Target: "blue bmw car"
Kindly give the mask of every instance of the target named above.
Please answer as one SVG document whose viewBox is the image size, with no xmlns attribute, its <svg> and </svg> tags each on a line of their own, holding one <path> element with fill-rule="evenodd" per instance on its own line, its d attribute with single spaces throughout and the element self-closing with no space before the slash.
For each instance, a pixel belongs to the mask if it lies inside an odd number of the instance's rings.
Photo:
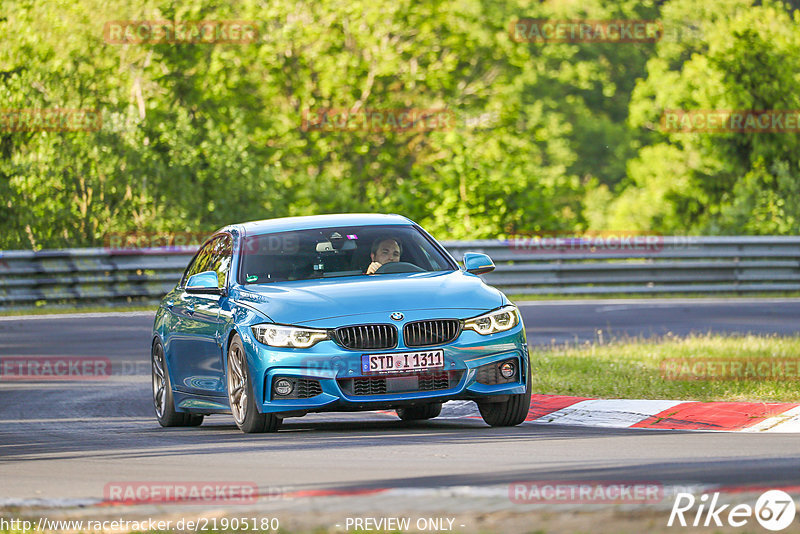
<svg viewBox="0 0 800 534">
<path fill-rule="evenodd" d="M 478 275 L 495 269 L 492 260 L 484 254 L 465 253 L 462 268 L 434 238 L 412 221 L 399 215 L 350 214 L 275 219 L 226 226 L 207 239 L 192 259 L 177 286 L 163 298 L 156 315 L 152 339 L 152 388 L 157 421 L 163 426 L 197 426 L 209 414 L 230 413 L 243 433 L 278 431 L 283 419 L 315 412 L 395 410 L 401 420 L 423 420 L 439 416 L 443 402 L 459 399 L 475 401 L 485 422 L 493 426 L 515 426 L 526 419 L 530 402 L 530 369 L 525 331 L 519 312 L 500 291 L 485 284 Z"/>
</svg>

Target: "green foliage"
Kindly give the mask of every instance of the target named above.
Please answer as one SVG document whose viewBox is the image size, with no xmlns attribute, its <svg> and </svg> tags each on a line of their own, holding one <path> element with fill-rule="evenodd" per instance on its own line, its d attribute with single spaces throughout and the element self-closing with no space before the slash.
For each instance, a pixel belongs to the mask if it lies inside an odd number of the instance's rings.
<svg viewBox="0 0 800 534">
<path fill-rule="evenodd" d="M 558 1 L 433 0 L 219 1 L 93 0 L 65 1 L 5 0 L 0 17 L 0 95 L 4 109 L 98 109 L 104 122 L 98 131 L 0 133 L 0 249 L 97 246 L 108 233 L 135 231 L 209 231 L 231 222 L 283 216 L 336 212 L 396 212 L 417 220 L 440 238 L 488 238 L 543 230 L 632 229 L 734 233 L 794 233 L 800 224 L 797 136 L 790 134 L 666 134 L 657 130 L 663 108 L 798 109 L 798 24 L 779 3 L 723 0 L 704 6 L 688 0 Z M 519 17 L 551 19 L 662 19 L 669 34 L 659 44 L 581 43 L 518 43 L 508 33 L 510 22 Z M 104 23 L 117 20 L 255 20 L 259 38 L 248 44 L 109 44 L 103 37 Z M 364 109 L 448 109 L 455 117 L 451 128 L 428 131 L 332 131 L 302 128 L 304 113 L 325 108 Z"/>
<path fill-rule="evenodd" d="M 637 157 L 628 162 L 629 184 L 613 201 L 610 209 L 595 216 L 594 224 L 621 224 L 625 227 L 646 228 L 666 233 L 684 231 L 717 234 L 796 234 L 800 229 L 800 203 L 798 199 L 798 172 L 800 168 L 800 139 L 796 133 L 687 133 L 679 132 L 654 135 L 652 143 L 641 148 Z M 727 0 L 703 6 L 689 0 L 671 0 L 663 9 L 665 24 L 697 27 L 700 32 L 685 41 L 660 43 L 657 55 L 647 62 L 648 77 L 638 84 L 631 101 L 631 123 L 642 128 L 656 129 L 663 109 L 709 110 L 800 110 L 800 30 L 798 13 L 790 14 L 779 4 L 767 1 L 755 6 L 744 0 Z"/>
</svg>

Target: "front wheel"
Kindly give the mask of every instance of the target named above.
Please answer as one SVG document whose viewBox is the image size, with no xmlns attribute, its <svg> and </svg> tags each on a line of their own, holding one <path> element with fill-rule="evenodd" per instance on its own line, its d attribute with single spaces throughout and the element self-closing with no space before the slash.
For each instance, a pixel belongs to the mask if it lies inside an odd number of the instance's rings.
<svg viewBox="0 0 800 534">
<path fill-rule="evenodd" d="M 529 412 L 531 399 L 531 379 L 530 372 L 528 370 L 526 384 L 526 393 L 511 395 L 509 401 L 498 403 L 478 403 L 479 412 L 486 423 L 493 427 L 514 426 L 521 424 L 526 418 Z"/>
<path fill-rule="evenodd" d="M 236 334 L 230 344 L 227 365 L 227 379 L 228 399 L 235 422 L 239 429 L 246 433 L 277 432 L 282 420 L 273 414 L 260 413 L 257 408 L 245 352 L 240 337 Z"/>
<path fill-rule="evenodd" d="M 154 340 L 151 352 L 152 386 L 153 402 L 158 422 L 163 427 L 190 426 L 198 426 L 203 423 L 204 416 L 176 411 L 163 346 L 160 340 Z"/>
</svg>

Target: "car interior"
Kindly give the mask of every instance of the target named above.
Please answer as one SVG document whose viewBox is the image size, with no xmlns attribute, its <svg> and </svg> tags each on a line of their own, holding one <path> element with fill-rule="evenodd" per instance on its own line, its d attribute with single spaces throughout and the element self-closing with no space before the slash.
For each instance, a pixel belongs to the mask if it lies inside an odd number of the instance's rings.
<svg viewBox="0 0 800 534">
<path fill-rule="evenodd" d="M 407 238 L 400 231 L 388 235 L 385 229 L 345 229 L 343 230 L 321 230 L 313 232 L 298 232 L 299 236 L 295 250 L 265 250 L 257 246 L 247 248 L 256 251 L 243 253 L 243 282 L 258 284 L 309 279 L 363 275 L 371 260 L 371 247 L 375 239 L 384 239 L 389 235 L 401 243 L 402 250 L 400 262 L 407 265 L 388 270 L 395 272 L 431 271 L 442 269 L 437 262 L 432 262 L 429 255 L 413 239 Z M 265 236 L 254 236 L 250 239 L 257 239 Z"/>
</svg>

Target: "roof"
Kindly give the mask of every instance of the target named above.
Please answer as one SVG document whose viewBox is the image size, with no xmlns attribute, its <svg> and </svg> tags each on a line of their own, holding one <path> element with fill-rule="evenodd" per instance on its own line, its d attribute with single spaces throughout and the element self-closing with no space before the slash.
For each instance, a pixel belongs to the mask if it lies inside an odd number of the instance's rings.
<svg viewBox="0 0 800 534">
<path fill-rule="evenodd" d="M 233 225 L 241 229 L 244 235 L 255 235 L 285 231 L 332 227 L 336 226 L 405 225 L 414 224 L 411 220 L 403 216 L 394 214 L 332 214 L 324 215 L 279 218 L 254 221 Z"/>
</svg>

